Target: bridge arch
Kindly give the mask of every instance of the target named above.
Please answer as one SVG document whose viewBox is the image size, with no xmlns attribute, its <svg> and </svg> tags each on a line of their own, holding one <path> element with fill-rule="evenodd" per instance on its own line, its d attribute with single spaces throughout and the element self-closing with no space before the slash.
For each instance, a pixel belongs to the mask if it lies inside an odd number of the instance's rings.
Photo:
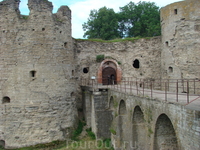
<svg viewBox="0 0 200 150">
<path fill-rule="evenodd" d="M 144 115 L 140 107 L 140 106 L 137 105 L 134 109 L 133 113 L 132 122 L 132 147 L 138 147 L 140 149 L 148 149 L 146 148 L 145 147 L 147 134 L 146 133 L 146 127 L 144 117 Z"/>
<path fill-rule="evenodd" d="M 176 135 L 175 130 L 171 121 L 167 115 L 165 114 L 161 114 L 157 119 L 155 127 L 154 142 L 154 150 L 161 150 L 159 149 L 167 150 L 169 149 L 178 150 L 178 143 Z"/>
</svg>

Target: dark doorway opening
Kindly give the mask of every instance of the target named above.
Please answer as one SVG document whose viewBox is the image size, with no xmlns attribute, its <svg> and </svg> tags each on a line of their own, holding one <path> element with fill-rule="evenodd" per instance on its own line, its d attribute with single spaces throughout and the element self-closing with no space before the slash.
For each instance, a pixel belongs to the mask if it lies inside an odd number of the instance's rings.
<svg viewBox="0 0 200 150">
<path fill-rule="evenodd" d="M 136 68 L 140 68 L 140 63 L 138 59 L 135 59 L 133 62 L 133 67 Z"/>
<path fill-rule="evenodd" d="M 6 148 L 5 147 L 5 141 L 4 140 L 0 140 L 0 147 Z"/>
<path fill-rule="evenodd" d="M 114 69 L 111 67 L 106 67 L 108 68 L 104 68 L 102 72 L 102 79 L 103 83 L 102 81 L 103 85 L 109 85 L 116 84 L 116 73 L 115 69 Z"/>
</svg>

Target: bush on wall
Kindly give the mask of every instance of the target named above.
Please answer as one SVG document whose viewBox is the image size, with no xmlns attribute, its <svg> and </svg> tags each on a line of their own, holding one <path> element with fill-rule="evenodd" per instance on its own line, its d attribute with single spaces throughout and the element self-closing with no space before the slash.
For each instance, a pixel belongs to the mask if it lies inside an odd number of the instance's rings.
<svg viewBox="0 0 200 150">
<path fill-rule="evenodd" d="M 104 59 L 104 55 L 97 55 L 96 57 L 96 61 L 99 62 L 103 61 Z"/>
</svg>

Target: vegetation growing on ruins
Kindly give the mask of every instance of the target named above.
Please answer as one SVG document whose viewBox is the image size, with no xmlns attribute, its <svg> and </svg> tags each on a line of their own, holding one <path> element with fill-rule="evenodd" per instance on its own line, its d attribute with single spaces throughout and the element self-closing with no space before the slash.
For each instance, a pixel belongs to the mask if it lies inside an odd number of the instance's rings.
<svg viewBox="0 0 200 150">
<path fill-rule="evenodd" d="M 153 119 L 152 111 L 149 107 L 149 109 L 145 109 L 145 111 L 144 111 L 146 115 L 144 116 L 147 116 L 146 121 L 146 122 L 151 123 L 151 122 Z"/>
<path fill-rule="evenodd" d="M 91 128 L 87 129 L 86 130 L 86 131 L 88 135 L 91 139 L 95 140 L 96 138 L 95 134 L 93 133 Z"/>
<path fill-rule="evenodd" d="M 116 131 L 115 130 L 111 128 L 110 131 L 112 134 L 116 135 Z"/>
<path fill-rule="evenodd" d="M 121 65 L 121 61 L 119 61 L 114 58 L 110 56 L 106 56 L 102 54 L 103 55 L 97 55 L 96 58 L 96 62 L 101 62 L 105 59 L 111 59 L 116 60 L 119 65 Z"/>
<path fill-rule="evenodd" d="M 21 15 L 21 18 L 27 20 L 29 16 L 27 15 Z"/>
<path fill-rule="evenodd" d="M 139 36 L 144 37 L 148 37 L 157 36 L 161 34 L 160 19 L 159 7 L 154 4 L 156 3 L 152 2 L 140 2 L 136 4 L 134 2 L 130 2 L 130 3 L 124 6 L 125 7 L 120 7 L 120 12 L 116 13 L 115 14 L 114 10 L 109 8 L 103 7 L 98 10 L 91 10 L 89 17 L 87 22 L 86 22 L 82 25 L 85 32 L 84 37 L 91 39 L 96 38 L 106 40 L 110 40 L 118 38 L 135 37 Z"/>
<path fill-rule="evenodd" d="M 153 134 L 153 132 L 151 128 L 148 128 L 148 135 L 150 138 L 151 134 Z"/>
<path fill-rule="evenodd" d="M 101 55 L 97 55 L 96 58 L 96 62 L 102 62 L 103 61 L 105 56 L 103 54 Z"/>
<path fill-rule="evenodd" d="M 84 121 L 80 121 L 79 119 L 79 123 L 77 129 L 73 132 L 72 137 L 71 139 L 75 141 L 79 140 L 78 139 L 79 134 L 80 135 L 83 130 L 83 127 L 86 125 Z"/>
<path fill-rule="evenodd" d="M 75 39 L 78 41 L 87 41 L 96 42 L 107 43 L 122 42 L 130 42 L 134 43 L 136 41 L 140 39 L 147 39 L 147 40 L 151 38 L 149 37 L 132 37 L 128 38 L 118 39 L 109 40 L 95 39 L 96 38 L 92 39 Z"/>
</svg>

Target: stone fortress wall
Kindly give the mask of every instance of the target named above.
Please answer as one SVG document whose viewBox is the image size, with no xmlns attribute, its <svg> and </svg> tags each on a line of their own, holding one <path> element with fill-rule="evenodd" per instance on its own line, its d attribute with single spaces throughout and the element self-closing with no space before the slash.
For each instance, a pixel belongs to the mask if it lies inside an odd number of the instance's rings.
<svg viewBox="0 0 200 150">
<path fill-rule="evenodd" d="M 200 77 L 200 61 L 199 59 L 200 53 L 199 49 L 200 45 L 200 12 L 199 10 L 200 4 L 199 0 L 186 0 L 175 3 L 171 4 L 161 9 L 161 16 L 162 38 L 162 47 L 161 58 L 162 78 L 182 79 L 183 78 L 191 79 Z"/>
<path fill-rule="evenodd" d="M 147 39 L 143 39 L 137 40 L 133 42 L 126 42 L 118 43 L 120 42 L 108 43 L 96 42 L 77 40 L 75 50 L 76 48 L 77 53 L 76 58 L 77 56 L 77 64 L 79 65 L 78 72 L 82 73 L 78 76 L 85 78 L 89 78 L 93 76 L 101 78 L 98 74 L 98 70 L 100 66 L 101 62 L 96 62 L 96 56 L 104 54 L 104 57 L 108 59 L 112 59 L 118 63 L 120 68 L 122 69 L 122 78 L 131 77 L 132 79 L 139 78 L 155 78 L 160 79 L 161 75 L 161 64 L 160 66 L 161 52 L 160 48 L 161 46 L 161 41 L 160 37 L 153 37 L 155 38 Z M 135 68 L 133 65 L 135 60 L 139 60 L 139 68 Z M 83 73 L 83 68 L 88 68 L 88 73 Z"/>
<path fill-rule="evenodd" d="M 103 54 L 112 61 L 118 63 L 122 71 L 122 78 L 128 77 L 148 79 L 149 78 L 163 79 L 168 78 L 200 78 L 199 69 L 199 59 L 200 54 L 198 50 L 200 43 L 199 20 L 200 12 L 198 8 L 200 4 L 198 0 L 189 0 L 169 5 L 161 9 L 162 36 L 148 39 L 141 39 L 134 42 L 118 42 L 110 43 L 86 41 L 73 39 L 71 35 L 71 12 L 67 6 L 60 7 L 56 14 L 52 14 L 52 3 L 45 0 L 29 0 L 28 4 L 30 11 L 29 17 L 20 15 L 19 6 L 19 0 L 6 0 L 0 3 L 0 95 L 1 99 L 0 110 L 0 143 L 6 147 L 20 147 L 49 142 L 56 140 L 63 140 L 70 135 L 70 129 L 76 126 L 77 116 L 77 102 L 81 108 L 81 92 L 79 84 L 81 78 L 99 77 L 98 71 L 102 63 L 96 62 L 96 56 Z M 139 68 L 132 67 L 135 60 L 139 60 Z"/>
<path fill-rule="evenodd" d="M 71 34 L 71 12 L 67 6 L 62 6 L 56 14 L 52 14 L 53 7 L 51 2 L 40 0 L 29 0 L 28 5 L 30 12 L 29 16 L 27 17 L 20 15 L 19 8 L 19 0 L 6 0 L 0 3 L 0 74 L 0 95 L 1 99 L 0 110 L 0 139 L 1 143 L 5 143 L 5 147 L 9 148 L 14 147 L 21 147 L 41 143 L 45 143 L 57 140 L 63 140 L 69 135 L 69 128 L 76 127 L 74 126 L 77 116 L 76 105 L 74 95 L 76 92 L 76 82 L 73 76 L 74 68 L 75 70 L 74 59 L 73 46 Z"/>
</svg>

